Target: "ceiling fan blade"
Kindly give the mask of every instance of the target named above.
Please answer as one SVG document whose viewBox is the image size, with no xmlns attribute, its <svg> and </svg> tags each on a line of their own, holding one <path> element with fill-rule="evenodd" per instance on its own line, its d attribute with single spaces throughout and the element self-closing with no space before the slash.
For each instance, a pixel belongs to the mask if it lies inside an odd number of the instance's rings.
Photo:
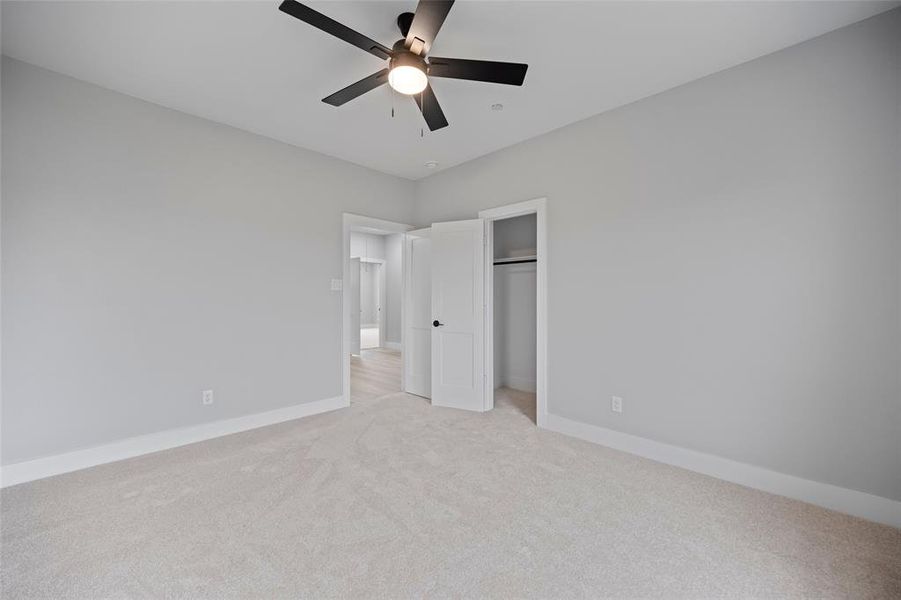
<svg viewBox="0 0 901 600">
<path fill-rule="evenodd" d="M 429 57 L 428 76 L 462 79 L 520 86 L 523 84 L 528 65 L 526 64 L 449 58 Z"/>
<path fill-rule="evenodd" d="M 448 122 L 444 114 L 430 85 L 427 85 L 423 92 L 413 96 L 422 113 L 430 131 L 435 131 L 447 126 Z"/>
<path fill-rule="evenodd" d="M 366 36 L 294 0 L 284 0 L 279 7 L 279 10 L 368 52 L 382 59 L 390 59 L 392 50 Z"/>
<path fill-rule="evenodd" d="M 427 54 L 455 0 L 420 0 L 418 4 L 411 24 L 405 39 L 405 47 L 420 55 Z"/>
<path fill-rule="evenodd" d="M 346 87 L 323 99 L 322 101 L 333 106 L 340 106 L 388 82 L 388 77 L 389 69 L 386 68 Z"/>
</svg>

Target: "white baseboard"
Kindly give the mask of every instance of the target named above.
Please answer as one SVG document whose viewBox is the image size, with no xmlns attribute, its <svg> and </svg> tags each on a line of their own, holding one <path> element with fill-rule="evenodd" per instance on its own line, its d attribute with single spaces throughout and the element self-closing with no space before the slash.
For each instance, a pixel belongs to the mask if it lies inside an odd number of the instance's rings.
<svg viewBox="0 0 901 600">
<path fill-rule="evenodd" d="M 346 398 L 340 396 L 332 398 L 300 404 L 265 412 L 138 436 L 103 445 L 3 466 L 0 470 L 0 487 L 6 487 L 30 481 L 164 450 L 223 436 L 347 407 L 349 403 Z"/>
<path fill-rule="evenodd" d="M 545 428 L 591 442 L 749 487 L 799 500 L 862 518 L 896 527 L 901 527 L 901 502 L 829 484 L 817 482 L 716 456 L 588 424 L 549 414 L 545 424 Z"/>
<path fill-rule="evenodd" d="M 402 350 L 402 346 L 400 342 L 385 341 L 384 348 L 400 351 Z"/>
</svg>

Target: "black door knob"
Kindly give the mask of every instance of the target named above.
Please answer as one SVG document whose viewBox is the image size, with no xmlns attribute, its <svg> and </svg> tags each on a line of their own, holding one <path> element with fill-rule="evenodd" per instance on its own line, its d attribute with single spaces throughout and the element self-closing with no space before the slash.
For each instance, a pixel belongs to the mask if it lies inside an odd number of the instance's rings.
<svg viewBox="0 0 901 600">
<path fill-rule="evenodd" d="M 432 324 L 434 328 L 435 327 L 443 326 L 444 325 L 437 320 L 434 320 Z"/>
</svg>

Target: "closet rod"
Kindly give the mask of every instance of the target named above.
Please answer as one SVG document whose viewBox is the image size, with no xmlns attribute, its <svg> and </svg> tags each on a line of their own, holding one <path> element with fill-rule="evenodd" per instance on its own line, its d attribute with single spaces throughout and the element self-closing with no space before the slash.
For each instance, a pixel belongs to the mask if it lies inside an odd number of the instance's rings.
<svg viewBox="0 0 901 600">
<path fill-rule="evenodd" d="M 528 258 L 530 259 L 512 260 L 505 260 L 492 263 L 496 266 L 499 265 L 517 264 L 526 263 L 533 263 L 537 262 L 537 258 Z"/>
</svg>

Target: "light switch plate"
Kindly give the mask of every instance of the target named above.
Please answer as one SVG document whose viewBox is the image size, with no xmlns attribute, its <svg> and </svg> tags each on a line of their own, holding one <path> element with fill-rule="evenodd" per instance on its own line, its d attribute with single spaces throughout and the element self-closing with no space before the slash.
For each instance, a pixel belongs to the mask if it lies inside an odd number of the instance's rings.
<svg viewBox="0 0 901 600">
<path fill-rule="evenodd" d="M 330 279 L 330 291 L 343 291 L 343 279 Z"/>
<path fill-rule="evenodd" d="M 624 408 L 622 407 L 623 401 L 621 397 L 613 396 L 611 399 L 611 409 L 613 412 L 622 413 Z"/>
</svg>

